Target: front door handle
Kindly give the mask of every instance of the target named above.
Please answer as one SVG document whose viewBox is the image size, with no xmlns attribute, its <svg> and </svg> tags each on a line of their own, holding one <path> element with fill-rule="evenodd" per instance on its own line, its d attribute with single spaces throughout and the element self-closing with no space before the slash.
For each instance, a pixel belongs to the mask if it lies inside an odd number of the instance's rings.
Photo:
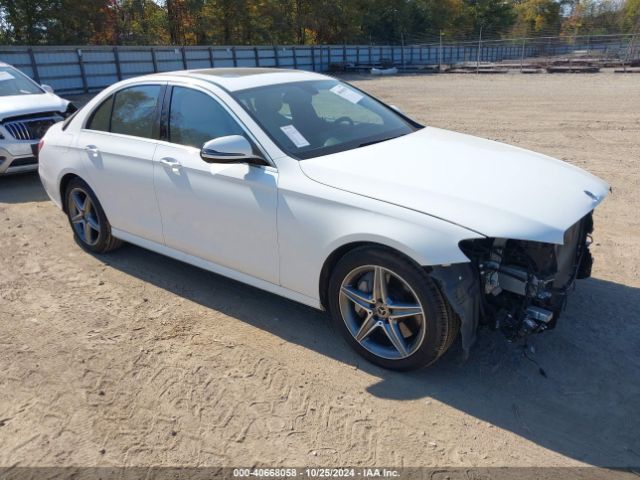
<svg viewBox="0 0 640 480">
<path fill-rule="evenodd" d="M 174 173 L 178 173 L 180 169 L 182 166 L 179 161 L 175 159 L 167 157 L 165 157 L 160 159 L 160 163 L 165 166 L 171 168 Z"/>
</svg>

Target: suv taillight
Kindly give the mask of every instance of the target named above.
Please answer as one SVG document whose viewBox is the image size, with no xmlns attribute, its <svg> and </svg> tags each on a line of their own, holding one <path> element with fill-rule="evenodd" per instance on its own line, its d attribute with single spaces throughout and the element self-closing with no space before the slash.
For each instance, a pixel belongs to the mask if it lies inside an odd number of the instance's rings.
<svg viewBox="0 0 640 480">
<path fill-rule="evenodd" d="M 40 140 L 38 144 L 38 154 L 41 151 L 44 146 L 44 138 L 40 139 Z"/>
</svg>

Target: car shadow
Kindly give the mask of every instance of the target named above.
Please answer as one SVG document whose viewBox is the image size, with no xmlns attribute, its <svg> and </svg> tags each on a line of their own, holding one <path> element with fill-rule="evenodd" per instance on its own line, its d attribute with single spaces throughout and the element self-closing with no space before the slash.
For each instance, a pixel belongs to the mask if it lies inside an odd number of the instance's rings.
<svg viewBox="0 0 640 480">
<path fill-rule="evenodd" d="M 487 328 L 481 329 L 469 360 L 463 364 L 459 342 L 434 366 L 419 371 L 400 373 L 388 371 L 369 364 L 354 353 L 334 332 L 327 314 L 223 277 L 127 244 L 123 249 L 99 258 L 118 270 L 207 307 L 269 332 L 285 340 L 354 366 L 378 378 L 367 390 L 370 395 L 381 398 L 400 400 L 431 398 L 499 428 L 511 431 L 545 448 L 588 464 L 609 467 L 627 467 L 640 464 L 640 417 L 637 408 L 640 402 L 640 289 L 598 279 L 582 280 L 570 298 L 570 303 L 556 329 L 530 338 L 526 348 L 520 343 L 508 343 L 501 333 Z M 306 328 L 298 328 L 302 321 Z"/>
<path fill-rule="evenodd" d="M 32 173 L 16 174 L 14 175 L 0 176 L 0 203 L 15 203 L 42 202 L 48 200 L 48 197 L 37 173 Z"/>
</svg>

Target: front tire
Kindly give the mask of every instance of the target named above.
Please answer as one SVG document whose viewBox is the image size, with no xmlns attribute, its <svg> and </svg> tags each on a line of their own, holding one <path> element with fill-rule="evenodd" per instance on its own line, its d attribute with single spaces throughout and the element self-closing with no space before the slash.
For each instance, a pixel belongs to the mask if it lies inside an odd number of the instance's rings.
<svg viewBox="0 0 640 480">
<path fill-rule="evenodd" d="M 357 352 L 371 362 L 388 369 L 399 370 L 410 370 L 430 365 L 440 358 L 453 342 L 459 330 L 459 319 L 453 314 L 435 282 L 424 270 L 405 257 L 386 249 L 378 247 L 361 247 L 351 251 L 339 260 L 331 275 L 328 294 L 330 311 L 334 325 Z"/>
<path fill-rule="evenodd" d="M 123 242 L 111 235 L 111 227 L 101 206 L 96 196 L 86 182 L 79 178 L 74 178 L 69 183 L 65 191 L 66 212 L 77 242 L 85 249 L 93 253 L 105 253 L 120 247 Z"/>
</svg>

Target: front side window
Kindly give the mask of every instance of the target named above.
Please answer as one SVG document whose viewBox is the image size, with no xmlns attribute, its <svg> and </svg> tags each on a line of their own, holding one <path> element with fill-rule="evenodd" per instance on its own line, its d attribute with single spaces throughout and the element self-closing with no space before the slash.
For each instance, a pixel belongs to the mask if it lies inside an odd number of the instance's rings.
<svg viewBox="0 0 640 480">
<path fill-rule="evenodd" d="M 34 82 L 21 72 L 11 67 L 0 66 L 0 97 L 5 96 L 39 94 L 44 94 L 43 90 Z"/>
<path fill-rule="evenodd" d="M 162 87 L 158 85 L 146 85 L 127 88 L 117 92 L 115 95 L 110 132 L 145 138 L 154 138 L 153 132 L 160 94 Z"/>
<path fill-rule="evenodd" d="M 295 158 L 306 159 L 352 149 L 401 136 L 416 130 L 421 127 L 410 122 L 393 110 L 369 96 L 337 80 L 318 80 L 271 85 L 238 91 L 233 94 L 236 99 L 283 151 Z"/>
<path fill-rule="evenodd" d="M 232 135 L 244 135 L 243 130 L 231 116 L 218 102 L 208 95 L 202 92 L 188 88 L 174 86 L 171 98 L 168 131 L 168 140 L 172 143 L 200 148 L 208 141 L 215 138 Z"/>
</svg>

